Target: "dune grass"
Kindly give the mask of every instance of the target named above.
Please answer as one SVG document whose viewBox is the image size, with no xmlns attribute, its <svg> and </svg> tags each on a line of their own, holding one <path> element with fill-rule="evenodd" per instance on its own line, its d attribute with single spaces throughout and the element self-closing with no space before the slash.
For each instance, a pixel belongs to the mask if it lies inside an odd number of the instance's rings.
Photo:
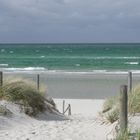
<svg viewBox="0 0 140 140">
<path fill-rule="evenodd" d="M 116 102 L 115 98 L 109 98 L 106 100 L 105 101 L 103 105 L 103 109 L 102 112 L 104 113 L 112 109 L 115 104 L 114 102 Z"/>
<path fill-rule="evenodd" d="M 0 115 L 8 116 L 12 115 L 12 112 L 4 106 L 2 105 L 0 105 Z"/>
<path fill-rule="evenodd" d="M 129 131 L 121 132 L 118 133 L 115 139 L 116 140 L 140 140 L 140 130 L 135 130 L 135 132 L 131 133 L 130 130 Z"/>
<path fill-rule="evenodd" d="M 35 83 L 30 81 L 19 78 L 11 78 L 9 79 L 4 81 L 4 83 L 1 90 L 0 91 L 0 97 L 1 101 L 3 99 L 9 101 L 14 102 L 23 106 L 24 108 L 24 112 L 29 115 L 32 116 L 36 116 L 38 113 L 43 112 L 46 110 L 46 106 L 45 102 L 46 100 L 43 94 L 46 93 L 40 90 L 39 92 L 36 88 L 36 87 Z M 53 104 L 52 104 L 53 106 L 55 105 Z"/>
<path fill-rule="evenodd" d="M 129 97 L 128 100 L 129 98 L 128 103 L 128 110 L 130 114 L 133 114 L 140 113 L 140 85 L 138 85 L 132 90 L 132 94 L 130 93 L 128 97 Z"/>
<path fill-rule="evenodd" d="M 117 97 L 113 97 L 115 98 L 110 98 L 105 101 L 103 106 L 102 113 L 102 114 L 106 119 L 107 120 L 112 123 L 119 119 L 119 98 Z M 140 85 L 136 85 L 138 86 L 134 87 L 131 93 L 128 93 L 128 112 L 129 114 L 133 114 L 140 113 Z"/>
<path fill-rule="evenodd" d="M 136 134 L 137 140 L 140 140 L 140 129 L 136 131 Z"/>
<path fill-rule="evenodd" d="M 108 122 L 113 123 L 119 119 L 119 98 L 117 97 L 113 97 L 115 98 L 110 98 L 105 101 L 103 107 L 102 111 L 102 115 Z M 132 90 L 132 92 L 130 93 L 128 93 L 128 113 L 134 115 L 140 113 L 140 85 L 136 85 Z M 134 136 L 129 135 L 132 133 L 128 132 L 123 132 L 123 133 L 121 132 L 117 133 L 116 140 L 126 140 L 134 138 L 138 140 L 140 140 L 140 130 L 137 130 Z"/>
<path fill-rule="evenodd" d="M 108 122 L 113 123 L 119 119 L 119 114 L 118 101 L 118 97 L 116 98 L 110 98 L 106 99 L 103 105 L 102 114 L 102 115 Z"/>
<path fill-rule="evenodd" d="M 123 132 L 125 133 L 119 132 L 121 133 L 117 133 L 119 134 L 117 135 L 115 140 L 129 140 L 129 133 L 127 132 Z"/>
<path fill-rule="evenodd" d="M 110 111 L 105 115 L 105 116 L 107 120 L 111 123 L 113 123 L 119 119 L 119 114 L 118 109 L 114 109 Z"/>
</svg>

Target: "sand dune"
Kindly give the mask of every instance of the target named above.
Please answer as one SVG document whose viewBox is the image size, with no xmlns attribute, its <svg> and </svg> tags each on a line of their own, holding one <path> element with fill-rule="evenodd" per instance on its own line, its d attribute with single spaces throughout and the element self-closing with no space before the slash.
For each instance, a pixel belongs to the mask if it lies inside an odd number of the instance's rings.
<svg viewBox="0 0 140 140">
<path fill-rule="evenodd" d="M 66 99 L 66 107 L 70 102 L 72 109 L 72 114 L 73 115 L 64 117 L 61 113 L 51 113 L 53 114 L 46 112 L 46 113 L 35 118 L 30 117 L 21 112 L 19 106 L 15 105 L 15 104 L 4 101 L 1 101 L 0 105 L 3 105 L 11 111 L 13 113 L 9 116 L 4 116 L 0 115 L 0 140 L 105 140 L 111 136 L 110 133 L 112 130 L 114 126 L 114 124 L 104 123 L 99 119 L 98 112 L 101 110 L 102 106 L 104 100 L 88 100 L 70 99 Z M 62 105 L 63 99 L 55 99 L 56 104 L 59 110 L 62 111 Z M 131 119 L 134 124 L 138 119 Z M 137 127 L 138 127 L 140 123 L 138 123 L 139 121 L 137 123 Z"/>
</svg>

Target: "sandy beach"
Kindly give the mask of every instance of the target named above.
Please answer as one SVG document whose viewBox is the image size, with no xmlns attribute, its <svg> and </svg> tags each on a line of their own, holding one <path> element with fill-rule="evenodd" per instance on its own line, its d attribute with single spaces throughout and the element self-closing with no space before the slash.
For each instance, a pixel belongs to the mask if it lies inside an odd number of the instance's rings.
<svg viewBox="0 0 140 140">
<path fill-rule="evenodd" d="M 128 78 L 128 72 L 124 71 L 122 72 L 118 71 L 106 72 L 73 72 L 53 71 L 45 71 L 39 72 L 41 71 L 33 72 L 34 71 L 28 72 L 21 72 L 14 71 L 16 72 L 5 73 L 5 76 L 17 76 L 32 80 L 36 82 L 37 80 L 37 74 L 40 74 L 40 83 L 45 85 L 47 88 L 46 94 L 54 98 L 58 98 L 77 99 L 103 99 L 114 96 L 118 95 L 120 91 L 120 86 L 126 84 L 127 86 L 128 82 L 127 80 Z M 140 75 L 139 71 L 135 71 L 134 73 L 133 71 L 133 86 L 134 86 L 140 83 Z"/>
<path fill-rule="evenodd" d="M 60 113 L 56 114 L 46 112 L 45 114 L 40 115 L 36 118 L 30 117 L 21 112 L 18 106 L 14 104 L 9 102 L 1 101 L 0 104 L 5 106 L 7 108 L 12 112 L 12 116 L 5 117 L 1 115 L 0 118 L 0 140 L 42 140 L 46 139 L 53 140 L 80 140 L 78 139 L 85 140 L 111 140 L 113 136 L 114 132 L 113 132 L 117 122 L 113 123 L 113 124 L 106 122 L 101 118 L 99 114 L 102 110 L 102 108 L 105 98 L 113 96 L 119 93 L 119 85 L 127 83 L 127 73 L 119 74 L 111 74 L 109 73 L 105 74 L 81 73 L 83 74 L 75 73 L 41 73 L 40 76 L 42 82 L 46 84 L 48 88 L 46 94 L 50 96 L 55 97 L 54 100 L 58 109 Z M 3 76 L 11 75 L 22 76 L 27 78 L 36 80 L 36 73 L 13 73 L 7 74 L 7 73 Z M 66 113 L 64 117 L 62 114 L 62 109 L 63 99 L 66 103 L 66 108 L 70 103 L 71 107 L 72 115 L 70 116 Z M 140 121 L 138 117 L 131 117 L 129 124 L 131 127 L 134 126 L 134 130 L 139 127 Z M 133 78 L 134 84 L 139 83 L 139 74 L 135 74 Z M 56 98 L 59 96 L 61 98 Z"/>
<path fill-rule="evenodd" d="M 9 117 L 5 118 L 1 116 L 0 117 L 1 124 L 0 137 L 1 140 L 42 140 L 46 139 L 53 140 L 59 139 L 57 140 L 80 140 L 78 139 L 85 140 L 106 140 L 107 134 L 111 131 L 112 125 L 108 124 L 102 124 L 102 123 L 98 118 L 98 113 L 101 109 L 103 101 L 104 100 L 78 100 L 68 99 L 70 100 L 66 100 L 65 99 L 66 103 L 70 103 L 72 107 L 72 115 L 66 117 L 69 119 L 63 120 L 62 117 L 60 121 L 59 117 L 60 116 L 56 117 L 50 115 L 44 120 L 32 118 L 25 115 L 26 114 L 19 113 L 18 107 L 12 104 L 6 103 L 2 103 L 6 106 L 14 113 L 12 117 Z M 59 109 L 61 110 L 62 106 L 62 99 L 55 99 L 55 101 Z"/>
<path fill-rule="evenodd" d="M 68 116 L 66 112 L 65 117 L 60 113 L 58 114 L 54 114 L 46 112 L 43 114 L 39 115 L 36 118 L 30 117 L 20 112 L 19 106 L 15 105 L 15 104 L 4 101 L 1 101 L 0 104 L 5 106 L 7 108 L 12 112 L 12 115 L 7 116 L 7 117 L 0 115 L 0 139 L 3 140 L 42 140 L 46 139 L 53 140 L 104 140 L 113 140 L 114 137 L 116 133 L 115 132 L 115 128 L 117 124 L 117 122 L 113 123 L 113 124 L 105 122 L 100 118 L 99 113 L 102 109 L 102 107 L 104 100 L 93 100 L 73 99 L 65 99 L 66 104 L 66 108 L 70 103 L 71 105 L 72 116 Z M 134 116 L 129 118 L 129 128 L 134 131 L 140 128 L 140 120 L 139 116 Z M 58 109 L 62 112 L 62 107 L 63 101 L 64 99 L 53 99 L 56 103 Z"/>
<path fill-rule="evenodd" d="M 99 117 L 99 112 L 101 111 L 104 100 L 95 100 L 65 99 L 66 105 L 70 103 L 72 108 L 72 115 L 68 117 L 67 112 L 65 117 L 60 116 L 62 115 L 51 114 L 46 112 L 45 115 L 41 115 L 36 118 L 33 118 L 26 115 L 20 112 L 19 107 L 15 104 L 3 101 L 2 100 L 0 104 L 3 105 L 9 109 L 13 114 L 13 115 L 8 117 L 0 116 L 0 139 L 3 140 L 42 140 L 46 139 L 53 140 L 103 140 L 112 140 L 114 133 L 114 129 L 117 123 L 116 122 L 112 124 L 106 122 L 105 124 Z M 135 130 L 140 127 L 140 121 L 139 116 L 137 116 L 129 118 L 129 127 L 131 127 L 131 130 Z M 54 99 L 59 110 L 62 111 L 62 104 L 64 99 Z"/>
</svg>

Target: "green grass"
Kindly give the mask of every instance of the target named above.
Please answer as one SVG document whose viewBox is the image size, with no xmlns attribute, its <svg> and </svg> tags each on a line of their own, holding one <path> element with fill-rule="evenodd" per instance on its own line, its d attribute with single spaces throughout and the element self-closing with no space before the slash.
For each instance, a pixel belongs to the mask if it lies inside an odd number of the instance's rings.
<svg viewBox="0 0 140 140">
<path fill-rule="evenodd" d="M 130 129 L 127 133 L 127 131 L 121 132 L 118 133 L 115 140 L 140 140 L 140 130 L 137 130 L 133 133 L 130 132 Z"/>
<path fill-rule="evenodd" d="M 117 134 L 119 135 L 116 136 L 116 140 L 129 140 L 129 136 L 128 132 L 122 132 L 124 133 L 121 132 Z"/>
<path fill-rule="evenodd" d="M 128 109 L 129 113 L 133 114 L 138 113 L 140 113 L 140 85 L 138 85 L 132 90 L 132 94 L 130 93 L 128 97 L 129 97 L 128 100 Z"/>
<path fill-rule="evenodd" d="M 12 112 L 4 106 L 2 105 L 0 105 L 0 115 L 8 116 L 13 114 L 12 113 Z"/>
<path fill-rule="evenodd" d="M 103 105 L 103 108 L 102 112 L 104 113 L 112 109 L 115 104 L 115 99 L 113 98 L 109 98 L 106 100 L 105 101 Z"/>
<path fill-rule="evenodd" d="M 110 98 L 106 100 L 105 101 L 103 105 L 102 114 L 102 115 L 108 122 L 113 123 L 117 120 L 119 119 L 119 115 L 118 102 L 118 98 Z"/>
<path fill-rule="evenodd" d="M 114 97 L 114 98 L 107 99 L 104 103 L 101 116 L 102 116 L 111 123 L 113 123 L 117 120 L 119 119 L 119 99 L 118 97 Z M 131 93 L 128 93 L 128 112 L 129 114 L 133 114 L 133 115 L 137 113 L 140 113 L 140 85 L 138 85 L 134 87 Z M 140 140 L 140 130 L 137 130 L 133 135 L 129 132 L 119 132 L 117 135 L 115 140 L 128 140 L 133 138 L 133 139 L 135 138 L 136 140 Z"/>
<path fill-rule="evenodd" d="M 44 96 L 42 95 L 44 94 L 42 90 L 38 91 L 36 88 L 36 84 L 30 81 L 24 80 L 25 79 L 10 78 L 12 79 L 5 80 L 2 88 L 0 92 L 0 96 L 1 100 L 3 99 L 9 101 L 14 102 L 23 106 L 24 108 L 24 112 L 29 115 L 32 116 L 36 116 L 38 113 L 43 112 L 46 110 L 46 106 L 45 102 L 46 100 Z M 53 107 L 56 104 L 52 104 Z M 52 103 L 54 103 L 53 101 Z"/>
<path fill-rule="evenodd" d="M 113 123 L 119 119 L 119 113 L 117 109 L 114 109 L 112 110 L 107 113 L 106 114 L 105 116 L 107 120 L 111 123 Z"/>
<path fill-rule="evenodd" d="M 137 130 L 136 133 L 137 140 L 140 140 L 140 130 Z"/>
<path fill-rule="evenodd" d="M 102 117 L 103 115 L 106 119 L 107 120 L 112 123 L 117 120 L 119 119 L 119 98 L 117 97 L 113 97 L 115 98 L 110 98 L 105 101 L 103 106 L 102 113 Z M 134 87 L 131 93 L 128 93 L 128 112 L 129 114 L 133 114 L 140 113 L 140 85 L 136 85 L 138 86 Z"/>
</svg>

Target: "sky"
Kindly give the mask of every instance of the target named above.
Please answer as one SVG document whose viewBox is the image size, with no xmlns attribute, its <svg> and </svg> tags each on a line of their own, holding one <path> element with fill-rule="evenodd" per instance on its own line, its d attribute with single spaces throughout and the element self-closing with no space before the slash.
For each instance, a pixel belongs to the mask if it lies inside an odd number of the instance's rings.
<svg viewBox="0 0 140 140">
<path fill-rule="evenodd" d="M 140 0 L 0 0 L 0 43 L 106 43 L 110 43 L 114 42 L 118 43 L 125 42 L 140 42 Z"/>
</svg>

